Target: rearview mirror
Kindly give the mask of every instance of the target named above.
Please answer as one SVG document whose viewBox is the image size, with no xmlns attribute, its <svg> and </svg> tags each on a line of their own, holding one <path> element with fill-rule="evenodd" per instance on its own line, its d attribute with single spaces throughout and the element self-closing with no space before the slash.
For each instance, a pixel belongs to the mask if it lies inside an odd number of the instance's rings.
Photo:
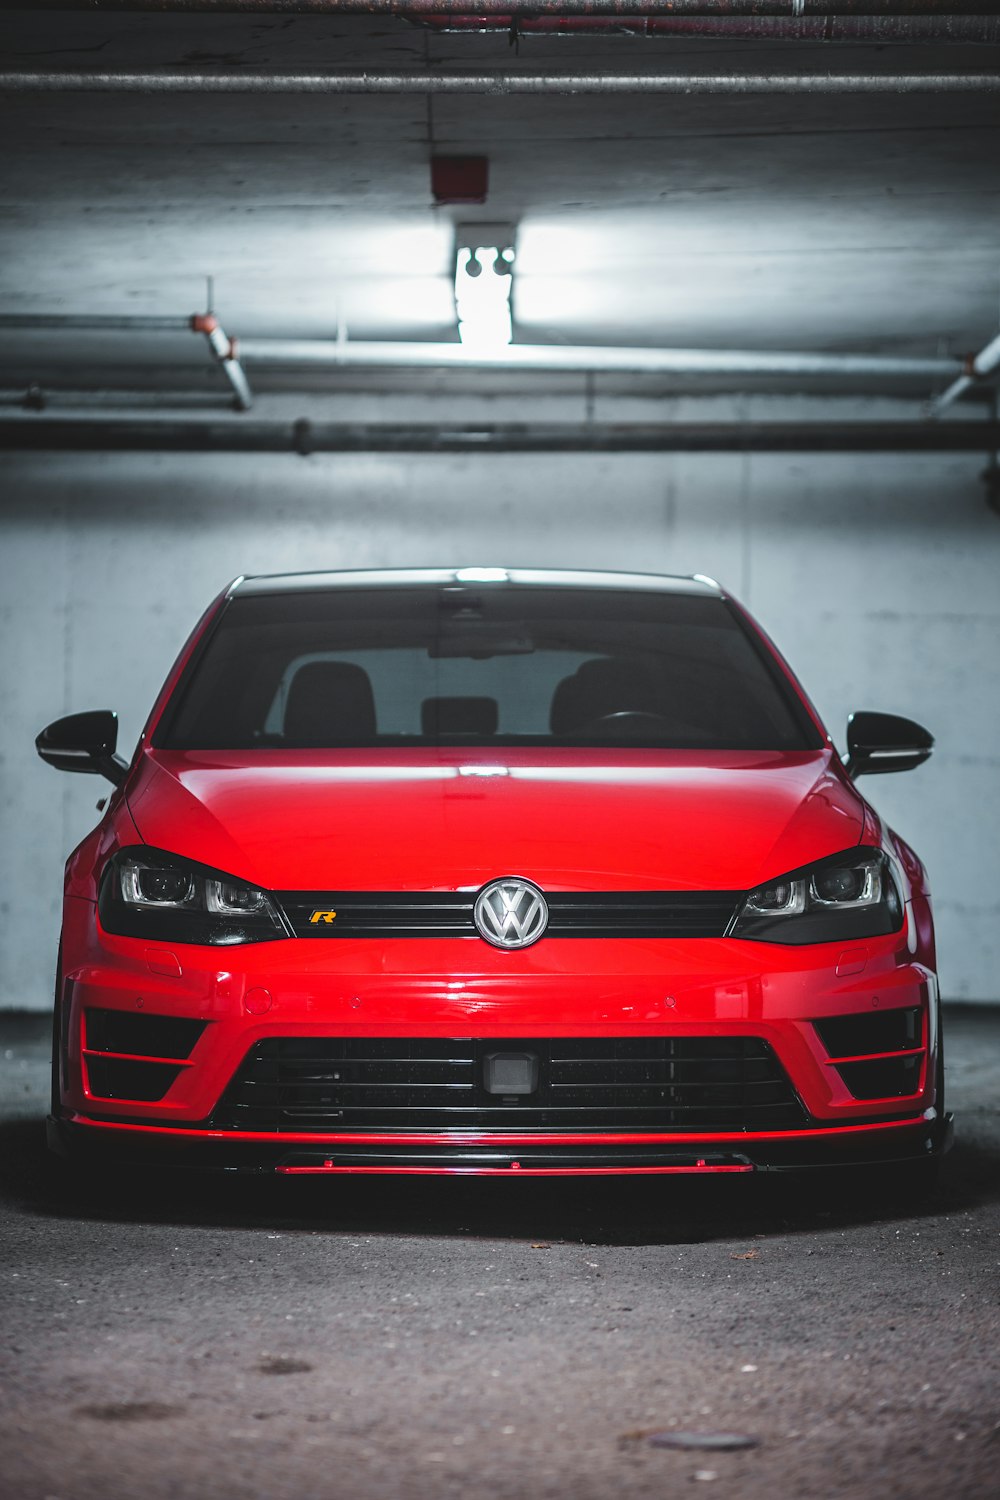
<svg viewBox="0 0 1000 1500">
<path fill-rule="evenodd" d="M 64 771 L 101 774 L 117 786 L 124 781 L 128 766 L 116 753 L 118 726 L 116 713 L 108 710 L 97 710 L 67 716 L 54 721 L 37 736 L 35 743 L 38 754 L 46 763 Z"/>
<path fill-rule="evenodd" d="M 845 764 L 848 774 L 853 778 L 863 774 L 880 774 L 911 769 L 929 759 L 934 742 L 933 736 L 919 724 L 905 717 L 870 711 L 859 711 L 849 716 L 847 728 L 848 755 Z"/>
</svg>

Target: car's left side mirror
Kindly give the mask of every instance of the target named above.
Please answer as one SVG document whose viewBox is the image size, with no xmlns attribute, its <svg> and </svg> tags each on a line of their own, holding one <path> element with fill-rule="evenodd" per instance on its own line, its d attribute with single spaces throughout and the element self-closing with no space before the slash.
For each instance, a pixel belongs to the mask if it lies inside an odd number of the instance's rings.
<svg viewBox="0 0 1000 1500">
<path fill-rule="evenodd" d="M 934 742 L 933 737 L 923 726 L 905 717 L 870 711 L 859 711 L 849 716 L 847 728 L 848 755 L 844 767 L 853 779 L 862 774 L 877 774 L 909 770 L 929 759 Z"/>
<path fill-rule="evenodd" d="M 109 710 L 97 710 L 62 717 L 49 725 L 37 736 L 35 743 L 38 754 L 47 764 L 64 771 L 101 774 L 117 786 L 124 781 L 128 768 L 126 762 L 116 755 L 118 724 L 116 714 Z"/>
</svg>

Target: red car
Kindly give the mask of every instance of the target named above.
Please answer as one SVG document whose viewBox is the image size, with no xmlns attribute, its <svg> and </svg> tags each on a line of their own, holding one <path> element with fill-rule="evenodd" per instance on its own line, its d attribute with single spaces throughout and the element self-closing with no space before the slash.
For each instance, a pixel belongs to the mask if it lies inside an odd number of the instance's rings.
<svg viewBox="0 0 1000 1500">
<path fill-rule="evenodd" d="M 60 719 L 37 738 L 39 754 L 59 769 L 103 773 L 116 786 L 101 822 L 68 860 L 56 1000 L 51 1145 L 70 1154 L 300 1173 L 735 1173 L 934 1158 L 948 1143 L 930 895 L 922 862 L 856 791 L 855 777 L 919 765 L 933 740 L 913 721 L 867 711 L 851 717 L 846 765 L 783 659 L 734 599 L 706 578 L 468 568 L 455 570 L 324 573 L 239 579 L 210 607 L 175 664 L 128 766 L 116 756 L 116 718 L 107 710 Z"/>
</svg>

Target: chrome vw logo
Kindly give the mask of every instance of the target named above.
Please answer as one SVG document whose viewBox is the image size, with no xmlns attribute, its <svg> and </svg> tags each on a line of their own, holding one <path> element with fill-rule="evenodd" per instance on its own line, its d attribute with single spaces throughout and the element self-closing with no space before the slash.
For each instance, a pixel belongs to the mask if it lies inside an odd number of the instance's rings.
<svg viewBox="0 0 1000 1500">
<path fill-rule="evenodd" d="M 474 921 L 480 935 L 492 945 L 505 949 L 517 949 L 529 946 L 541 938 L 548 923 L 548 909 L 542 892 L 533 884 L 523 879 L 506 878 L 491 882 L 479 893 L 474 906 Z"/>
</svg>

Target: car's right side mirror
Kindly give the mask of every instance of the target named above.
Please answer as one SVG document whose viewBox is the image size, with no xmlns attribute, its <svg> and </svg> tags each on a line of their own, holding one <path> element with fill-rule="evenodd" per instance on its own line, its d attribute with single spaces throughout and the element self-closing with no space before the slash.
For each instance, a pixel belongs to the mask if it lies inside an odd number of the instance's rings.
<svg viewBox="0 0 1000 1500">
<path fill-rule="evenodd" d="M 848 755 L 845 762 L 846 771 L 853 778 L 863 774 L 879 774 L 912 769 L 929 759 L 934 742 L 933 737 L 923 726 L 905 717 L 873 711 L 858 711 L 849 716 L 847 727 Z"/>
</svg>

